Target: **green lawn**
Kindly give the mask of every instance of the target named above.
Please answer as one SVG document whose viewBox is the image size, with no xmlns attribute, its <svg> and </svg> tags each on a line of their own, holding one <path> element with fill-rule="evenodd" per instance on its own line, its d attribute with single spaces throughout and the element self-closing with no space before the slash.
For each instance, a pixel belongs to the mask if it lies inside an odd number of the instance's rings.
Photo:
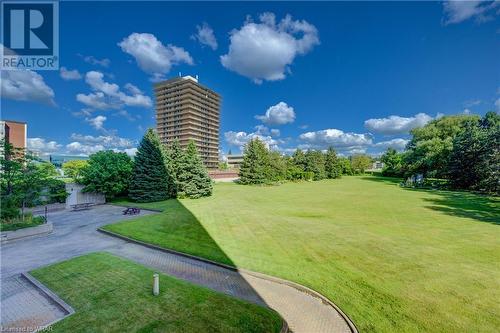
<svg viewBox="0 0 500 333">
<path fill-rule="evenodd" d="M 466 193 L 403 189 L 393 180 L 370 176 L 366 177 L 347 177 L 331 181 L 292 183 L 269 187 L 255 187 L 223 183 L 215 185 L 213 197 L 194 200 L 173 200 L 140 206 L 164 209 L 163 213 L 107 226 L 107 229 L 144 241 L 241 267 L 292 280 L 315 289 L 330 298 L 348 314 L 362 332 L 498 332 L 500 318 L 500 200 Z"/>
<path fill-rule="evenodd" d="M 151 291 L 153 270 L 107 253 L 95 253 L 32 271 L 31 274 L 57 294 L 75 309 L 76 313 L 54 325 L 51 332 L 165 332 L 279 332 L 281 325 L 281 317 L 271 310 L 252 304 L 164 275 L 160 275 L 160 296 L 153 296 Z"/>
</svg>

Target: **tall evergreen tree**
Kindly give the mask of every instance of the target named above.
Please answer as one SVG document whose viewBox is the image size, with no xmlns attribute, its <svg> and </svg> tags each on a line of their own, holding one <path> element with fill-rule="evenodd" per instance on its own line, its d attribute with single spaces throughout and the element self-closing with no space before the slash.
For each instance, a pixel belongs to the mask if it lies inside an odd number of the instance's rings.
<svg viewBox="0 0 500 333">
<path fill-rule="evenodd" d="M 305 171 L 306 161 L 305 155 L 303 151 L 300 149 L 296 149 L 296 150 L 292 156 L 293 161 L 294 165 L 298 167 L 301 171 Z"/>
<path fill-rule="evenodd" d="M 202 160 L 199 155 L 195 145 L 193 141 L 190 141 L 180 161 L 177 177 L 178 195 L 181 197 L 198 198 L 211 195 L 213 189 L 212 182 L 204 165 Z"/>
<path fill-rule="evenodd" d="M 500 193 L 500 184 L 498 180 L 500 177 L 500 116 L 493 112 L 489 112 L 479 121 L 466 123 L 463 130 L 453 141 L 453 148 L 449 159 L 447 176 L 450 180 L 452 186 L 456 188 L 469 189 L 498 194 Z"/>
<path fill-rule="evenodd" d="M 277 182 L 286 180 L 287 174 L 287 163 L 284 157 L 277 151 L 270 151 L 269 154 L 269 165 L 268 170 L 266 173 L 268 176 L 268 180 L 272 182 Z"/>
<path fill-rule="evenodd" d="M 171 189 L 171 196 L 173 197 L 177 196 L 177 191 L 179 191 L 178 176 L 181 160 L 183 159 L 184 153 L 179 142 L 176 138 L 168 147 L 166 151 L 167 160 L 167 164 L 169 168 L 169 171 L 173 180 L 174 185 Z"/>
<path fill-rule="evenodd" d="M 129 190 L 129 196 L 132 200 L 140 202 L 150 202 L 164 200 L 172 197 L 172 189 L 175 185 L 167 163 L 167 156 L 160 140 L 156 132 L 152 129 L 148 129 L 141 141 L 135 157 L 132 179 Z"/>
<path fill-rule="evenodd" d="M 326 178 L 325 167 L 325 158 L 322 152 L 318 150 L 308 150 L 305 154 L 305 171 L 314 173 L 314 177 L 313 180 L 321 180 Z"/>
<path fill-rule="evenodd" d="M 241 184 L 265 184 L 268 180 L 267 174 L 269 163 L 269 156 L 268 151 L 264 143 L 256 137 L 248 142 L 245 147 L 243 161 L 240 167 L 239 175 Z"/>
<path fill-rule="evenodd" d="M 329 147 L 325 155 L 325 168 L 326 178 L 330 179 L 334 179 L 340 177 L 341 175 L 341 167 L 338 160 L 336 153 L 333 147 Z"/>
<path fill-rule="evenodd" d="M 448 166 L 448 177 L 453 187 L 467 189 L 472 187 L 480 182 L 482 165 L 481 158 L 484 154 L 486 134 L 488 134 L 480 128 L 479 123 L 468 123 L 462 132 L 453 139 L 453 149 L 450 155 Z"/>
<path fill-rule="evenodd" d="M 493 112 L 488 112 L 481 121 L 481 126 L 486 130 L 485 147 L 484 152 L 481 158 L 482 170 L 480 183 L 476 187 L 476 189 L 492 193 L 500 196 L 500 119 L 500 114 Z"/>
</svg>

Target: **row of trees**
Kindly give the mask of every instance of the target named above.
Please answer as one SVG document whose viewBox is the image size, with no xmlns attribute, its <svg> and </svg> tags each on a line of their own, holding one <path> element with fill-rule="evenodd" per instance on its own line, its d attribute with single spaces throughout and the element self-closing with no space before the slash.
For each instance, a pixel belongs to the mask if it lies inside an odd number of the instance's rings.
<svg viewBox="0 0 500 333">
<path fill-rule="evenodd" d="M 372 161 L 370 157 L 366 155 L 356 155 L 349 158 L 338 157 L 335 151 L 331 146 L 325 153 L 318 150 L 310 150 L 304 151 L 297 149 L 292 156 L 283 155 L 276 151 L 269 150 L 263 142 L 256 138 L 247 143 L 244 150 L 244 157 L 240 168 L 239 175 L 241 184 L 267 184 L 285 181 L 312 180 L 332 179 L 340 177 L 342 175 L 351 175 L 357 173 L 362 173 L 371 166 Z"/>
<path fill-rule="evenodd" d="M 3 147 L 3 153 L 0 157 L 0 169 L 1 175 L 0 180 L 1 206 L 1 220 L 12 220 L 24 215 L 20 208 L 57 202 L 64 202 L 68 194 L 65 189 L 65 183 L 56 178 L 57 174 L 55 168 L 51 163 L 39 161 L 35 158 L 27 153 L 24 149 L 15 148 L 4 139 L 0 143 Z"/>
<path fill-rule="evenodd" d="M 134 160 L 130 158 L 127 154 L 110 151 L 101 151 L 92 155 L 86 164 L 71 166 L 65 166 L 77 181 L 85 185 L 84 191 L 104 193 L 109 198 L 128 195 L 132 200 L 140 202 L 153 202 L 178 197 L 198 198 L 212 195 L 212 183 L 205 168 L 194 143 L 190 142 L 185 150 L 181 149 L 179 142 L 175 140 L 169 147 L 165 148 L 154 130 L 149 129 L 142 139 Z M 75 170 L 68 168 L 73 166 Z"/>
<path fill-rule="evenodd" d="M 382 157 L 384 164 L 383 174 L 389 176 L 401 176 L 405 177 L 419 173 L 428 178 L 438 178 L 448 180 L 451 188 L 479 191 L 500 194 L 500 116 L 494 112 L 489 112 L 482 118 L 476 115 L 462 115 L 448 116 L 432 121 L 423 127 L 412 130 L 412 137 L 405 152 L 399 153 L 390 148 Z"/>
</svg>

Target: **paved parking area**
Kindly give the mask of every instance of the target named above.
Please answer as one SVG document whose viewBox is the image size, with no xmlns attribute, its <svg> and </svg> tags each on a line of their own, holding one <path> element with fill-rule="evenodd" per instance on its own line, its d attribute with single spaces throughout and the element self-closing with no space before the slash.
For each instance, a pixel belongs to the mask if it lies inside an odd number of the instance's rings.
<svg viewBox="0 0 500 333">
<path fill-rule="evenodd" d="M 41 326 L 64 315 L 46 299 L 32 290 L 19 277 L 20 273 L 95 251 L 106 251 L 132 260 L 167 274 L 255 303 L 268 306 L 274 309 L 284 317 L 293 332 L 351 332 L 349 326 L 340 314 L 331 306 L 314 296 L 284 284 L 267 280 L 245 273 L 237 272 L 175 254 L 167 253 L 130 242 L 98 232 L 96 229 L 103 225 L 134 217 L 122 215 L 123 206 L 101 205 L 86 211 L 73 212 L 69 211 L 56 212 L 49 215 L 49 219 L 54 225 L 54 232 L 47 236 L 17 241 L 1 246 L 1 276 L 2 288 L 1 299 L 2 303 L 1 326 L 5 327 L 34 326 Z M 142 210 L 141 215 L 156 213 Z M 10 308 L 4 311 L 4 304 Z"/>
<path fill-rule="evenodd" d="M 19 274 L 28 271 L 90 252 L 99 251 L 124 246 L 126 242 L 103 235 L 96 230 L 99 226 L 136 217 L 122 215 L 123 207 L 108 205 L 100 205 L 88 210 L 74 212 L 66 210 L 49 213 L 48 218 L 54 225 L 54 232 L 49 235 L 15 241 L 1 246 L 1 315 L 0 326 L 3 331 L 21 327 L 28 328 L 27 331 L 33 331 L 64 316 L 64 312 L 23 278 Z M 141 211 L 141 215 L 155 213 L 150 211 Z"/>
<path fill-rule="evenodd" d="M 104 250 L 114 247 L 124 246 L 126 242 L 102 234 L 95 229 L 104 225 L 149 214 L 154 214 L 155 212 L 142 210 L 139 215 L 131 216 L 122 214 L 123 207 L 108 205 L 99 205 L 88 210 L 76 211 L 60 211 L 48 214 L 48 220 L 54 224 L 54 230 L 51 235 L 21 240 L 6 244 L 1 246 L 1 277 L 7 277 L 64 260 L 87 253 Z"/>
</svg>

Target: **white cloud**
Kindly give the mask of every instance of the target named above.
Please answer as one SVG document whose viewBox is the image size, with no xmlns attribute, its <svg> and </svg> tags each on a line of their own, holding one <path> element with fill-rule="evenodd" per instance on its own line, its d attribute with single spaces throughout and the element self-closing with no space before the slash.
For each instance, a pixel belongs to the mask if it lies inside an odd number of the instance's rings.
<svg viewBox="0 0 500 333">
<path fill-rule="evenodd" d="M 391 139 L 393 140 L 379 142 L 374 144 L 374 147 L 379 148 L 385 150 L 388 148 L 392 148 L 397 150 L 402 151 L 404 150 L 409 140 L 404 139 L 400 138 L 394 138 L 396 139 Z"/>
<path fill-rule="evenodd" d="M 145 72 L 153 75 L 154 79 L 159 79 L 163 77 L 164 74 L 168 73 L 173 65 L 184 63 L 191 65 L 194 63 L 192 58 L 189 53 L 182 48 L 169 44 L 165 46 L 153 34 L 145 33 L 133 33 L 125 38 L 118 44 L 124 52 L 128 53 L 134 57 L 139 67 Z"/>
<path fill-rule="evenodd" d="M 277 145 L 281 142 L 275 139 L 270 136 L 266 135 L 262 135 L 255 132 L 251 133 L 230 131 L 224 133 L 225 139 L 227 143 L 231 146 L 236 146 L 242 151 L 246 143 L 252 139 L 257 138 L 264 142 L 267 147 L 273 149 L 278 149 Z"/>
<path fill-rule="evenodd" d="M 300 135 L 298 139 L 304 143 L 300 145 L 300 148 L 307 149 L 325 149 L 332 145 L 335 149 L 342 150 L 362 149 L 372 145 L 372 137 L 368 134 L 361 134 L 349 132 L 343 132 L 342 130 L 334 129 L 326 129 L 313 132 L 307 132 Z"/>
<path fill-rule="evenodd" d="M 132 140 L 119 137 L 115 135 L 101 135 L 99 136 L 85 135 L 73 133 L 70 138 L 72 142 L 66 145 L 66 151 L 69 153 L 83 155 L 89 155 L 102 150 L 112 150 L 118 152 L 125 152 L 130 155 L 134 155 L 137 149 L 134 147 L 137 143 Z"/>
<path fill-rule="evenodd" d="M 148 108 L 152 106 L 152 101 L 150 97 L 143 94 L 141 90 L 128 82 L 124 87 L 133 95 L 128 95 L 121 91 L 119 86 L 117 84 L 105 82 L 103 73 L 96 71 L 91 71 L 86 73 L 85 80 L 87 84 L 91 87 L 94 93 L 84 94 L 77 94 L 76 99 L 80 102 L 92 108 L 104 110 L 109 109 L 119 109 L 125 106 L 134 107 L 141 107 Z"/>
<path fill-rule="evenodd" d="M 270 132 L 271 136 L 277 137 L 275 136 L 280 136 L 280 134 L 281 134 L 279 129 L 271 129 Z"/>
<path fill-rule="evenodd" d="M 32 151 L 38 152 L 43 154 L 47 154 L 52 153 L 59 151 L 62 147 L 62 145 L 57 143 L 56 141 L 47 141 L 43 138 L 28 138 L 27 141 L 27 148 Z"/>
<path fill-rule="evenodd" d="M 191 36 L 191 39 L 196 40 L 202 44 L 205 45 L 209 46 L 212 50 L 216 50 L 218 48 L 218 44 L 216 39 L 212 28 L 205 22 L 201 25 L 202 26 L 198 25 L 196 26 L 197 30 L 196 34 Z"/>
<path fill-rule="evenodd" d="M 135 95 L 143 94 L 143 93 L 139 88 L 134 85 L 130 83 L 126 83 L 124 87 L 132 94 Z"/>
<path fill-rule="evenodd" d="M 100 145 L 86 145 L 79 142 L 72 142 L 68 144 L 67 143 L 66 148 L 67 152 L 72 154 L 85 155 L 89 155 L 105 149 L 104 146 Z"/>
<path fill-rule="evenodd" d="M 255 131 L 256 134 L 261 135 L 269 135 L 269 128 L 263 125 L 258 125 L 254 127 Z"/>
<path fill-rule="evenodd" d="M 132 148 L 136 143 L 132 140 L 128 139 L 119 137 L 115 135 L 103 135 L 97 136 L 77 134 L 78 133 L 73 133 L 70 137 L 71 140 L 80 142 L 80 143 L 88 145 L 102 145 L 110 149 L 117 148 L 123 149 L 124 148 Z"/>
<path fill-rule="evenodd" d="M 28 149 L 43 154 L 64 153 L 68 154 L 85 155 L 89 155 L 102 150 L 111 150 L 119 152 L 124 152 L 131 156 L 135 155 L 137 142 L 126 138 L 119 137 L 115 135 L 98 135 L 100 136 L 85 135 L 73 133 L 70 137 L 70 143 L 66 144 L 65 146 L 54 141 L 48 141 L 43 138 L 28 138 L 27 143 Z"/>
<path fill-rule="evenodd" d="M 254 117 L 259 120 L 260 120 L 264 123 L 270 125 L 281 125 L 289 123 L 293 123 L 295 119 L 295 113 L 293 107 L 288 106 L 285 102 L 280 102 L 273 106 L 269 107 L 264 115 L 258 115 Z"/>
<path fill-rule="evenodd" d="M 76 69 L 74 70 L 69 70 L 65 67 L 61 67 L 60 70 L 60 75 L 62 79 L 67 80 L 78 80 L 82 78 L 81 74 Z"/>
<path fill-rule="evenodd" d="M 84 56 L 80 54 L 78 54 L 84 61 L 93 65 L 98 65 L 104 67 L 109 67 L 110 63 L 111 63 L 110 59 L 107 58 L 99 59 L 93 56 Z"/>
<path fill-rule="evenodd" d="M 497 110 L 497 112 L 500 112 L 500 98 L 498 98 L 495 102 L 495 106 Z"/>
<path fill-rule="evenodd" d="M 470 108 L 474 106 L 480 105 L 482 102 L 481 100 L 477 99 L 471 99 L 473 100 L 469 100 L 463 103 L 463 106 L 466 108 Z"/>
<path fill-rule="evenodd" d="M 289 14 L 277 24 L 274 13 L 264 13 L 259 18 L 260 23 L 252 22 L 250 17 L 239 30 L 235 29 L 230 34 L 230 43 L 228 53 L 220 57 L 222 65 L 228 69 L 251 79 L 256 83 L 260 83 L 264 80 L 272 81 L 284 79 L 289 68 L 297 55 L 303 55 L 309 52 L 314 46 L 319 44 L 318 32 L 315 26 L 305 21 L 293 20 Z"/>
<path fill-rule="evenodd" d="M 419 113 L 412 117 L 403 117 L 395 115 L 392 115 L 386 118 L 378 118 L 366 120 L 364 124 L 367 129 L 372 132 L 386 135 L 403 134 L 409 133 L 409 131 L 415 128 L 424 126 L 434 118 L 424 113 Z"/>
<path fill-rule="evenodd" d="M 107 117 L 100 115 L 97 116 L 93 118 L 87 118 L 86 121 L 90 123 L 92 127 L 93 127 L 97 130 L 104 130 L 104 126 L 103 128 L 104 123 L 107 119 Z"/>
<path fill-rule="evenodd" d="M 30 70 L 6 70 L 1 72 L 1 92 L 2 98 L 13 99 L 13 100 L 37 102 L 54 106 L 56 105 L 54 99 L 55 93 L 44 81 L 43 77 L 39 74 Z"/>
<path fill-rule="evenodd" d="M 91 108 L 104 110 L 109 109 L 116 109 L 120 108 L 120 106 L 115 104 L 115 105 L 108 103 L 104 94 L 105 93 L 100 92 L 85 94 L 80 93 L 76 95 L 77 102 L 78 101 L 86 105 Z"/>
<path fill-rule="evenodd" d="M 447 1 L 443 2 L 443 8 L 445 17 L 442 21 L 446 24 L 450 24 L 459 23 L 467 20 L 473 18 L 479 23 L 491 20 L 499 13 L 496 9 L 500 2 L 496 1 L 455 1 Z"/>
</svg>

